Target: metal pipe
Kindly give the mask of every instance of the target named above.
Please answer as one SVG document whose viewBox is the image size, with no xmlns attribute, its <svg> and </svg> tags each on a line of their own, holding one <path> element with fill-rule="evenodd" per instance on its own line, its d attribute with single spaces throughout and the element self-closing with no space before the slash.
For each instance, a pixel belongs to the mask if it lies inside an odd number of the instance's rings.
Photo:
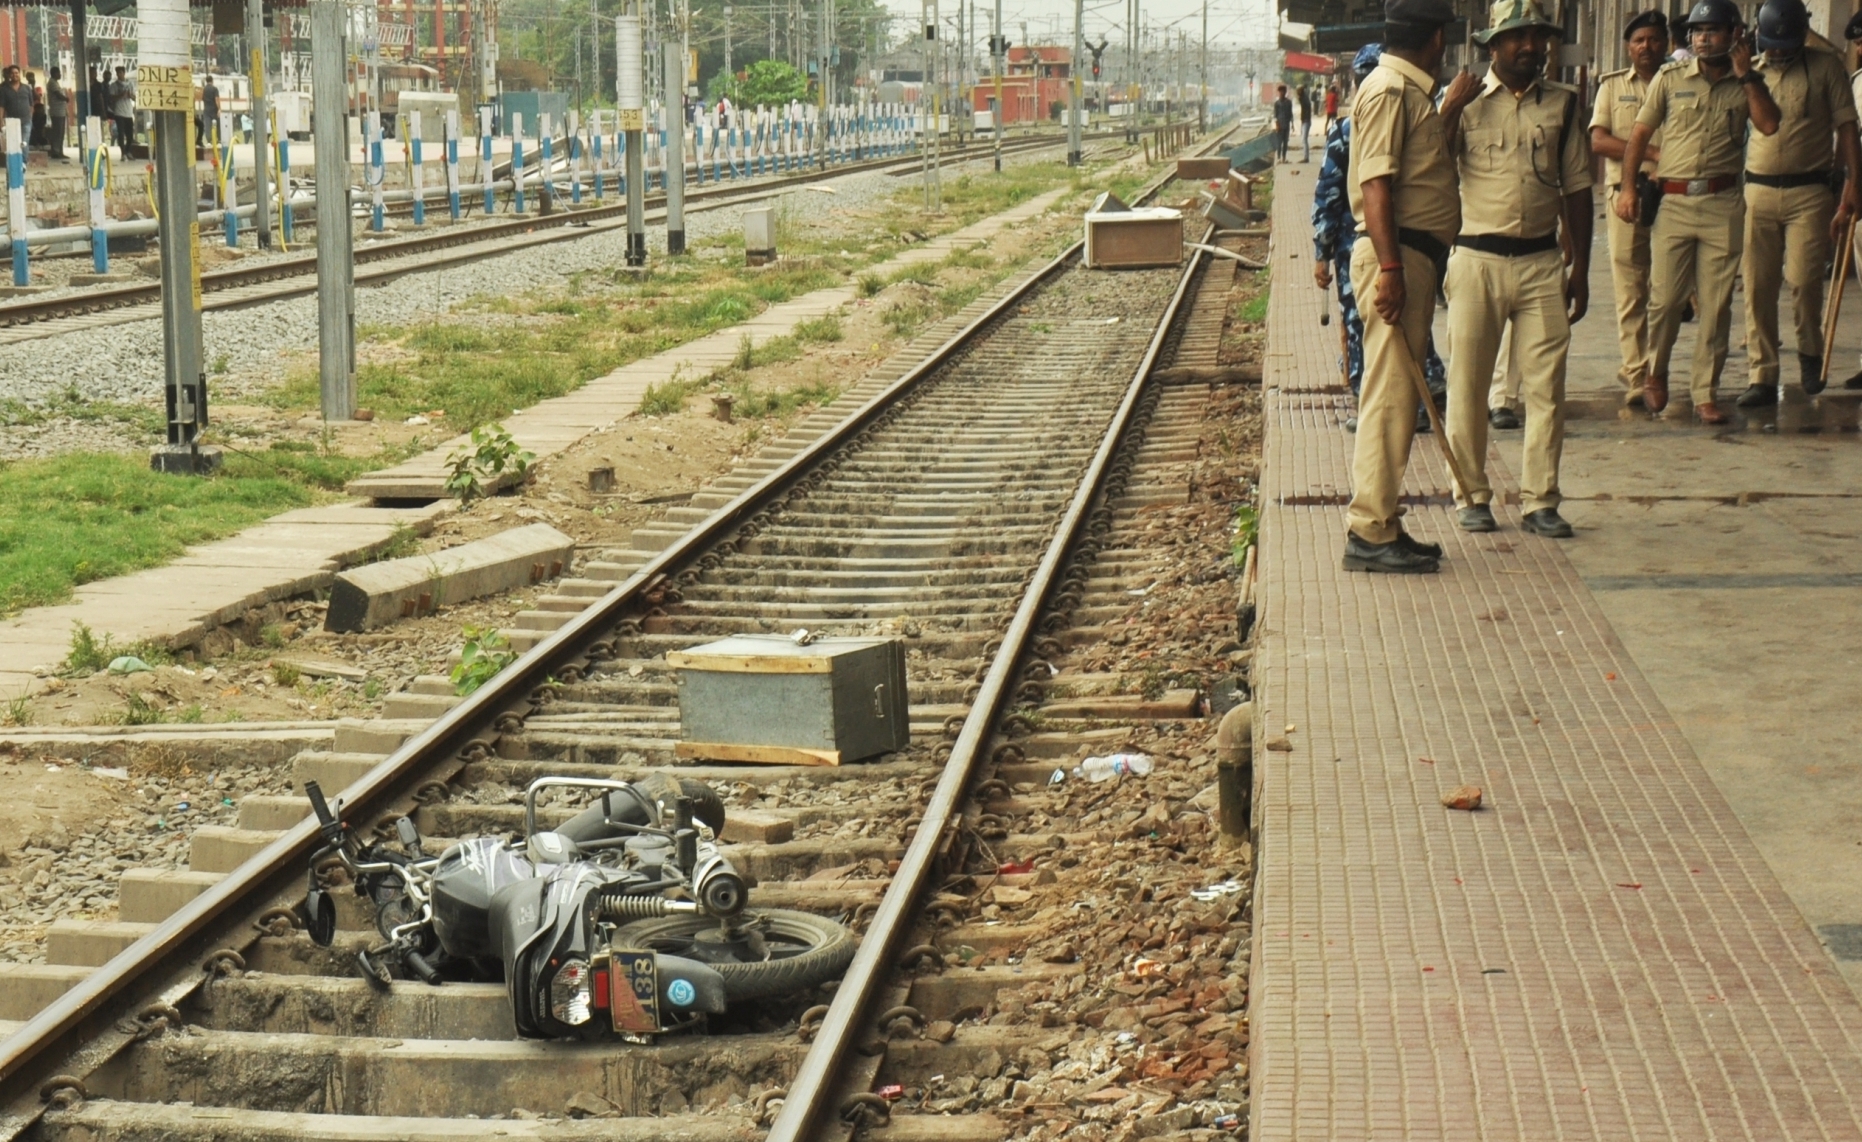
<svg viewBox="0 0 1862 1142">
<path fill-rule="evenodd" d="M 266 59 L 267 39 L 263 19 L 263 0 L 246 0 L 245 23 L 245 38 L 248 51 L 248 74 L 254 162 L 255 196 L 258 207 L 255 226 L 258 246 L 268 250 L 272 244 L 269 171 L 269 112 L 266 94 Z"/>
</svg>

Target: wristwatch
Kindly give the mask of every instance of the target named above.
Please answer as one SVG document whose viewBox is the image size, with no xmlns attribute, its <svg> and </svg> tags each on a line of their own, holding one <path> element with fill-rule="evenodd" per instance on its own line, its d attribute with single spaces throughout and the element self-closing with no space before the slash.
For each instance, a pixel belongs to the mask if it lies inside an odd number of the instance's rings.
<svg viewBox="0 0 1862 1142">
<path fill-rule="evenodd" d="M 1755 83 L 1761 86 L 1766 86 L 1764 76 L 1756 70 L 1749 70 L 1745 75 L 1738 78 L 1738 82 L 1743 85 L 1753 84 Z"/>
</svg>

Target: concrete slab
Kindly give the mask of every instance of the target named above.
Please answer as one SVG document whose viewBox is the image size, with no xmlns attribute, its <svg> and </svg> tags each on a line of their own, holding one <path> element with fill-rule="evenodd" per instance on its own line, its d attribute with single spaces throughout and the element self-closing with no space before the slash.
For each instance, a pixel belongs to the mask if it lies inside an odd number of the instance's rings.
<svg viewBox="0 0 1862 1142">
<path fill-rule="evenodd" d="M 0 1019 L 27 1021 L 90 974 L 91 969 L 87 967 L 63 965 L 0 963 Z"/>
<path fill-rule="evenodd" d="M 324 629 L 340 632 L 359 632 L 387 625 L 411 614 L 430 613 L 440 605 L 451 604 L 557 577 L 568 564 L 576 542 L 547 524 L 533 524 L 511 529 L 440 552 L 370 564 L 335 576 Z"/>
<path fill-rule="evenodd" d="M 155 924 L 114 921 L 61 919 L 52 922 L 47 928 L 45 953 L 47 964 L 98 968 L 155 928 Z"/>
<path fill-rule="evenodd" d="M 119 882 L 119 920 L 132 923 L 159 923 L 222 879 L 224 874 L 203 872 L 136 868 L 125 871 Z"/>
</svg>

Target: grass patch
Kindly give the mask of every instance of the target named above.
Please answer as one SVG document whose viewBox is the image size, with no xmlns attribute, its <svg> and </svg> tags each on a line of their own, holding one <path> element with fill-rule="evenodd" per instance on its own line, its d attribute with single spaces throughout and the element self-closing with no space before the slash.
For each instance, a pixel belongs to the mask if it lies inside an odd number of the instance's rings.
<svg viewBox="0 0 1862 1142">
<path fill-rule="evenodd" d="M 380 459 L 344 457 L 281 448 L 249 453 L 229 450 L 223 471 L 212 477 L 180 477 L 151 472 L 143 457 L 117 454 L 77 453 L 0 465 L 0 614 L 61 601 L 78 585 L 166 563 L 188 546 L 221 538 L 280 512 L 321 502 L 353 475 L 380 465 Z"/>
<path fill-rule="evenodd" d="M 358 401 L 384 417 L 400 418 L 441 409 L 450 431 L 464 432 L 506 419 L 512 412 L 567 393 L 621 366 L 748 319 L 768 306 L 844 280 L 839 272 L 825 267 L 803 267 L 758 274 L 754 280 L 735 280 L 726 271 L 699 269 L 659 273 L 642 282 L 627 281 L 609 294 L 568 298 L 493 298 L 482 304 L 485 310 L 517 316 L 548 315 L 553 320 L 492 323 L 465 318 L 380 331 L 401 351 L 397 359 L 364 364 L 357 375 Z M 314 407 L 317 402 L 317 377 L 306 369 L 266 398 L 280 408 Z M 663 405 L 679 395 L 670 389 L 659 396 Z M 759 345 L 757 354 L 782 351 Z"/>
<path fill-rule="evenodd" d="M 878 295 L 886 286 L 885 280 L 879 275 L 875 273 L 864 273 L 858 278 L 857 285 L 860 296 L 870 298 Z"/>
<path fill-rule="evenodd" d="M 1252 323 L 1263 323 L 1267 318 L 1270 290 L 1264 289 L 1242 305 L 1238 316 L 1240 320 Z"/>
<path fill-rule="evenodd" d="M 702 387 L 702 381 L 675 377 L 663 383 L 649 386 L 643 396 L 639 411 L 645 416 L 662 416 L 676 414 L 682 410 L 688 398 Z"/>
<path fill-rule="evenodd" d="M 825 343 L 840 342 L 844 337 L 844 328 L 838 315 L 830 313 L 820 317 L 801 321 L 794 328 L 793 336 L 796 341 L 806 343 L 810 342 Z"/>
</svg>

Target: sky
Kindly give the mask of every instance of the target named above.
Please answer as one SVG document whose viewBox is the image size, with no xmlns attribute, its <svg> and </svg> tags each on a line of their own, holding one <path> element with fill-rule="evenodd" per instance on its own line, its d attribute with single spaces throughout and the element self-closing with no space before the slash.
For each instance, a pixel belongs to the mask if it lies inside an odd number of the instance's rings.
<svg viewBox="0 0 1862 1142">
<path fill-rule="evenodd" d="M 1272 0 L 1208 0 L 1209 42 L 1241 46 L 1271 46 L 1276 39 L 1278 5 Z M 1021 23 L 1027 23 L 1027 39 L 1037 43 L 1072 41 L 1073 0 L 1002 0 L 1004 24 L 1011 42 L 1022 43 Z M 1154 28 L 1164 24 L 1188 33 L 1193 41 L 1201 37 L 1202 0 L 1141 0 L 1141 24 Z M 1127 0 L 1085 0 L 1085 32 L 1089 42 L 1104 37 L 1122 44 Z M 923 6 L 913 0 L 883 0 L 901 19 L 899 27 L 917 23 Z M 979 24 L 986 29 L 993 15 L 993 0 L 964 0 L 976 4 Z M 940 14 L 951 17 L 959 0 L 938 0 Z"/>
</svg>

